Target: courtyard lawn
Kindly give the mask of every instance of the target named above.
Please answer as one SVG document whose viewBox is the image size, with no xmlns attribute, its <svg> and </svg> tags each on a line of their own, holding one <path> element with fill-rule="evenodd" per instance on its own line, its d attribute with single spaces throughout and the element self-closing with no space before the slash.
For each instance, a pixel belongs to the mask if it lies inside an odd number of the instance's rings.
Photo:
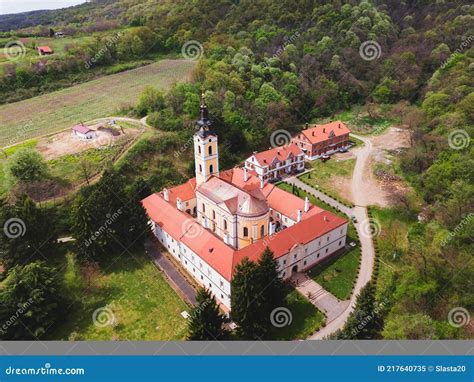
<svg viewBox="0 0 474 382">
<path fill-rule="evenodd" d="M 143 252 L 137 251 L 131 254 L 127 252 L 120 256 L 111 256 L 106 263 L 101 265 L 101 270 L 92 287 L 87 291 L 85 279 L 81 276 L 75 256 L 70 253 L 66 256 L 66 262 L 64 268 L 64 279 L 69 297 L 72 303 L 64 307 L 64 322 L 52 332 L 46 334 L 48 339 L 65 340 L 184 340 L 187 332 L 187 321 L 181 316 L 181 312 L 191 310 L 168 284 L 162 275 Z M 94 325 L 93 318 L 94 311 L 102 308 L 103 314 L 98 318 L 113 325 Z"/>
<path fill-rule="evenodd" d="M 286 308 L 291 312 L 291 325 L 278 328 L 272 328 L 270 335 L 270 340 L 287 340 L 304 339 L 318 330 L 322 325 L 325 320 L 325 315 L 321 312 L 300 293 L 293 288 L 290 289 L 286 298 L 287 304 Z"/>
<path fill-rule="evenodd" d="M 349 251 L 337 257 L 332 258 L 314 267 L 308 274 L 311 278 L 331 293 L 341 300 L 345 300 L 349 298 L 352 292 L 353 285 L 358 273 L 358 266 L 360 259 L 360 249 L 356 247 L 349 250 Z"/>
<path fill-rule="evenodd" d="M 300 176 L 299 179 L 306 183 L 336 199 L 338 199 L 348 205 L 353 203 L 341 195 L 340 190 L 343 183 L 350 183 L 350 182 L 355 164 L 355 159 L 339 160 L 334 157 L 325 162 L 318 160 L 312 161 L 311 164 L 313 170 Z M 340 179 L 342 182 L 338 182 Z"/>
</svg>

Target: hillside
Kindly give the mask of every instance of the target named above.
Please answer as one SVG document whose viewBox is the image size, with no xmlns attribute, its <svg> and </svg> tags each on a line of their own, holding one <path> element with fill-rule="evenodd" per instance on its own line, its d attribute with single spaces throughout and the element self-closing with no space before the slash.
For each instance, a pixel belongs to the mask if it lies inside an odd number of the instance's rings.
<svg viewBox="0 0 474 382">
<path fill-rule="evenodd" d="M 48 130 L 49 116 L 38 113 L 46 99 L 59 116 L 52 129 L 89 115 L 107 114 L 125 98 L 131 103 L 125 111 L 140 119 L 148 115 L 147 122 L 161 132 L 169 132 L 167 139 L 144 140 L 131 150 L 116 170 L 116 186 L 155 190 L 184 181 L 185 174 L 193 174 L 190 139 L 199 108 L 199 94 L 204 87 L 209 111 L 222 146 L 218 164 L 226 169 L 237 164 L 251 152 L 269 148 L 275 133 L 295 134 L 304 124 L 334 119 L 339 115 L 350 115 L 356 131 L 368 135 L 377 134 L 389 125 L 406 130 L 411 147 L 389 152 L 390 158 L 379 169 L 403 182 L 406 192 L 393 193 L 389 208 L 370 208 L 379 228 L 376 243 L 378 262 L 373 279 L 377 301 L 384 304 L 379 319 L 380 325 L 370 338 L 403 339 L 437 339 L 472 338 L 472 327 L 452 325 L 449 318 L 454 309 L 474 310 L 472 295 L 473 264 L 474 164 L 473 150 L 474 94 L 474 6 L 465 0 L 443 1 L 359 1 L 285 0 L 199 1 L 117 0 L 100 6 L 95 4 L 57 11 L 54 22 L 79 34 L 95 22 L 114 21 L 110 31 L 123 27 L 124 34 L 101 54 L 96 67 L 107 68 L 147 58 L 149 54 L 182 54 L 194 68 L 190 83 L 173 83 L 167 93 L 149 88 L 140 97 L 138 89 L 130 93 L 118 83 L 107 88 L 107 104 L 103 108 L 96 94 L 80 95 L 77 108 L 72 88 L 63 91 L 68 100 L 58 100 L 49 94 L 1 107 L 5 129 L 0 135 L 6 141 L 21 121 L 26 121 L 28 107 L 15 109 L 22 105 L 34 105 L 34 115 L 42 129 Z M 0 78 L 0 93 L 3 98 L 45 93 L 56 79 L 66 80 L 89 73 L 83 63 L 97 56 L 110 37 L 104 35 L 86 43 L 79 42 L 57 60 L 48 60 L 44 65 L 37 62 L 8 62 Z M 63 215 L 75 214 L 93 188 L 85 187 L 71 205 L 59 206 Z M 16 39 L 21 33 L 36 33 L 46 26 L 35 25 L 32 29 L 13 32 Z M 75 230 L 63 222 L 62 229 L 70 234 Z M 119 82 L 134 74 L 126 71 Z M 67 103 L 66 114 L 61 111 L 63 102 Z M 152 80 L 146 84 L 161 88 Z M 85 89 L 95 83 L 81 85 Z"/>
</svg>

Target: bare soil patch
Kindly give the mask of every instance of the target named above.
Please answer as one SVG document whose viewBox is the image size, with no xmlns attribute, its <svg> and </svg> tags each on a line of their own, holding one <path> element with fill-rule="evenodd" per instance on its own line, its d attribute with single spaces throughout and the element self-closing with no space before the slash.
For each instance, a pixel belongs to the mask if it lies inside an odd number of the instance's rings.
<svg viewBox="0 0 474 382">
<path fill-rule="evenodd" d="M 96 131 L 97 137 L 89 140 L 83 140 L 73 134 L 70 130 L 59 133 L 52 136 L 40 138 L 36 148 L 46 160 L 54 159 L 66 155 L 79 153 L 92 148 L 98 148 L 113 145 L 120 145 L 136 138 L 143 130 L 138 128 L 114 129 L 106 127 L 100 128 L 103 124 L 88 126 Z"/>
<path fill-rule="evenodd" d="M 378 163 L 382 163 L 389 166 L 394 158 L 390 159 L 390 155 L 398 155 L 401 149 L 410 147 L 409 131 L 396 127 L 392 127 L 383 134 L 379 136 L 375 136 L 371 138 L 372 146 L 372 150 L 363 175 L 365 199 L 371 204 L 383 207 L 391 205 L 396 201 L 395 194 L 404 194 L 409 191 L 409 187 L 400 178 L 389 172 L 387 173 L 382 172 L 375 176 L 373 170 L 374 166 Z"/>
</svg>

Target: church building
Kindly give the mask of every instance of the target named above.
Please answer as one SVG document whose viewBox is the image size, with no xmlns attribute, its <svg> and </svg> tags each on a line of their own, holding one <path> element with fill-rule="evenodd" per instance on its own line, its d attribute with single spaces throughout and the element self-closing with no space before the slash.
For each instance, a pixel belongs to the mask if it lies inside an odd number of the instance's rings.
<svg viewBox="0 0 474 382">
<path fill-rule="evenodd" d="M 256 262 L 267 246 L 271 249 L 279 265 L 280 276 L 284 279 L 290 278 L 293 273 L 305 271 L 324 259 L 334 254 L 345 246 L 348 224 L 347 220 L 310 203 L 308 197 L 304 200 L 274 185 L 243 167 L 220 171 L 219 162 L 218 137 L 209 118 L 204 96 L 200 108 L 200 118 L 197 122 L 197 131 L 194 136 L 195 177 L 183 184 L 157 192 L 144 199 L 142 203 L 151 221 L 154 234 L 162 245 L 197 282 L 210 290 L 227 311 L 231 309 L 231 280 L 235 267 L 246 257 Z"/>
</svg>

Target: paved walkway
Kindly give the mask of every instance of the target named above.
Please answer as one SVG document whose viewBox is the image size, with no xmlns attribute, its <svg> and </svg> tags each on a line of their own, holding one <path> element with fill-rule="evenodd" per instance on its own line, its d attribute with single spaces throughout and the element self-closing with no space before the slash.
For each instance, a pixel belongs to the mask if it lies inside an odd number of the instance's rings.
<svg viewBox="0 0 474 382">
<path fill-rule="evenodd" d="M 303 273 L 294 273 L 290 280 L 299 292 L 308 298 L 311 303 L 324 313 L 326 314 L 326 322 L 327 324 L 333 321 L 344 312 L 348 306 L 350 301 L 349 300 L 343 301 L 338 300 L 336 297 L 327 291 L 320 285 Z"/>
<path fill-rule="evenodd" d="M 317 197 L 324 202 L 339 210 L 348 216 L 351 217 L 353 213 L 353 209 L 346 206 L 334 199 L 301 181 L 295 176 L 284 179 L 285 182 L 292 184 Z"/>
<path fill-rule="evenodd" d="M 152 257 L 154 263 L 159 269 L 163 271 L 174 288 L 187 302 L 193 305 L 196 303 L 195 296 L 196 298 L 196 291 L 189 283 L 180 273 L 176 268 L 174 264 L 164 256 L 161 253 L 158 245 L 150 240 L 146 240 L 145 245 L 145 249 L 148 255 Z"/>
</svg>

